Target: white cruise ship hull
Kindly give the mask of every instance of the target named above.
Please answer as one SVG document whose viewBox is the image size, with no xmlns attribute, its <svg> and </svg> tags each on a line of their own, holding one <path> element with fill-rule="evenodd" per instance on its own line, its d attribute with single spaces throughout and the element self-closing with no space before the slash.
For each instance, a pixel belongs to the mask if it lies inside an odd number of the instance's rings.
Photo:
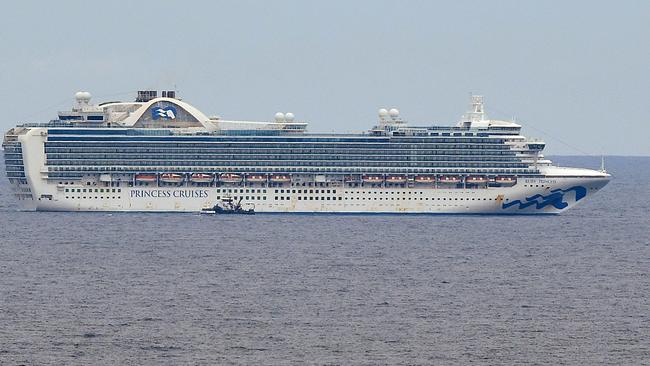
<svg viewBox="0 0 650 366">
<path fill-rule="evenodd" d="M 101 188 L 78 185 L 53 185 L 43 181 L 31 187 L 33 198 L 19 200 L 24 210 L 55 211 L 128 211 L 151 212 L 199 212 L 202 208 L 214 205 L 225 193 L 245 204 L 253 204 L 256 212 L 265 213 L 400 213 L 425 214 L 556 214 L 566 210 L 581 202 L 607 184 L 609 176 L 576 178 L 564 177 L 538 178 L 527 178 L 510 187 L 495 187 L 466 189 L 458 188 L 449 189 L 425 187 L 393 188 L 388 187 L 364 188 L 329 187 L 248 187 L 238 186 L 206 187 L 137 187 Z"/>
</svg>

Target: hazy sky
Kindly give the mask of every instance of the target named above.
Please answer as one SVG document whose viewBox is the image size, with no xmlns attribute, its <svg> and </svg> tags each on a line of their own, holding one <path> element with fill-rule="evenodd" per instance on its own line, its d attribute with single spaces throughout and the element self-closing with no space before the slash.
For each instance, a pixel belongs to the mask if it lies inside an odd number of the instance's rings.
<svg viewBox="0 0 650 366">
<path fill-rule="evenodd" d="M 650 81 L 650 1 L 331 1 L 14 1 L 4 4 L 0 24 L 0 106 L 3 112 L 0 125 L 4 131 L 18 122 L 47 121 L 72 104 L 75 91 L 89 90 L 97 101 L 133 99 L 137 89 L 177 89 L 182 97 L 209 115 L 217 114 L 227 119 L 269 120 L 278 111 L 293 111 L 298 119 L 309 121 L 311 131 L 362 131 L 374 125 L 378 107 L 398 107 L 409 122 L 415 125 L 454 124 L 465 110 L 470 92 L 485 95 L 487 111 L 492 118 L 515 118 L 524 125 L 524 134 L 547 141 L 547 154 L 597 154 L 650 155 L 649 85 Z"/>
</svg>

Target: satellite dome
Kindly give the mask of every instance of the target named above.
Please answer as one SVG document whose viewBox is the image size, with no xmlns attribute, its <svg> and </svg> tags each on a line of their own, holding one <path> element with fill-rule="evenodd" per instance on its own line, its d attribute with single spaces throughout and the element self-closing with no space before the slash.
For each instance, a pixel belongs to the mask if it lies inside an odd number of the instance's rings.
<svg viewBox="0 0 650 366">
<path fill-rule="evenodd" d="M 280 122 L 284 121 L 285 117 L 285 114 L 281 112 L 277 112 L 275 115 L 275 120 L 276 122 Z"/>
<path fill-rule="evenodd" d="M 391 108 L 388 112 L 391 118 L 395 118 L 399 116 L 399 110 L 395 108 Z"/>
<path fill-rule="evenodd" d="M 287 112 L 284 116 L 286 121 L 289 122 L 293 122 L 295 117 L 293 113 L 291 112 Z"/>
<path fill-rule="evenodd" d="M 85 91 L 80 91 L 76 93 L 75 94 L 75 98 L 77 102 L 82 103 L 87 103 L 89 102 L 91 98 L 91 94 L 89 92 Z"/>
<path fill-rule="evenodd" d="M 388 110 L 384 108 L 382 108 L 378 110 L 378 113 L 379 117 L 384 118 L 388 116 Z"/>
</svg>

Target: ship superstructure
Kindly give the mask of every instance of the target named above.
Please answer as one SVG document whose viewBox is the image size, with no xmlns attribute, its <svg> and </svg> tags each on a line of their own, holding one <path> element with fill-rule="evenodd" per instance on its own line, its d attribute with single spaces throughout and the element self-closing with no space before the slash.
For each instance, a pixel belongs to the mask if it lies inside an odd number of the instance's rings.
<svg viewBox="0 0 650 366">
<path fill-rule="evenodd" d="M 365 134 L 308 134 L 306 122 L 296 121 L 292 113 L 277 113 L 273 121 L 236 121 L 207 116 L 191 105 L 179 99 L 174 91 L 139 91 L 135 102 L 111 102 L 92 105 L 89 92 L 77 92 L 72 110 L 58 113 L 58 119 L 42 124 L 21 124 L 5 133 L 3 145 L 8 178 L 22 209 L 64 211 L 199 211 L 203 207 L 211 207 L 225 196 L 256 206 L 256 212 L 444 213 L 558 213 L 571 207 L 607 184 L 611 176 L 603 171 L 556 167 L 543 156 L 544 142 L 521 136 L 521 125 L 510 121 L 490 120 L 485 115 L 482 96 L 472 96 L 469 110 L 455 127 L 418 127 L 407 124 L 397 109 L 379 109 L 379 122 Z"/>
</svg>

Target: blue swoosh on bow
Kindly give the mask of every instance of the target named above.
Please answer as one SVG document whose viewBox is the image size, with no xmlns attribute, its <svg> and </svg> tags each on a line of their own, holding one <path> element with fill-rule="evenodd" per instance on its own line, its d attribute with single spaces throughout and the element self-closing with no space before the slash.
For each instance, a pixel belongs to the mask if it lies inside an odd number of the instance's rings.
<svg viewBox="0 0 650 366">
<path fill-rule="evenodd" d="M 542 209 L 547 206 L 551 205 L 557 209 L 565 209 L 569 204 L 563 200 L 564 194 L 571 191 L 575 192 L 576 202 L 585 197 L 586 195 L 586 188 L 582 186 L 574 186 L 565 190 L 559 189 L 551 190 L 551 194 L 545 196 L 540 194 L 536 194 L 530 197 L 525 198 L 526 202 L 521 202 L 521 200 L 515 200 L 511 202 L 502 204 L 502 209 L 506 209 L 515 205 L 519 205 L 519 209 L 524 209 L 533 205 L 535 205 L 536 209 Z"/>
</svg>

